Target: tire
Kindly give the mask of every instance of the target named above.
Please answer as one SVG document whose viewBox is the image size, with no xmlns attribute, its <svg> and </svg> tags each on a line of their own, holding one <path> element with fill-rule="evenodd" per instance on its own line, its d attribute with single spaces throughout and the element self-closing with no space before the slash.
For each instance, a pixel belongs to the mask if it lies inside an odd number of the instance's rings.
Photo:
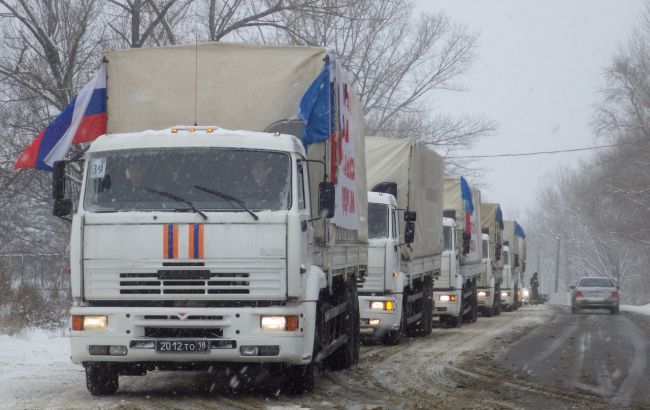
<svg viewBox="0 0 650 410">
<path fill-rule="evenodd" d="M 458 315 L 460 316 L 445 316 L 445 322 L 448 328 L 457 328 L 461 327 L 463 322 L 462 317 L 462 316 Z"/>
<path fill-rule="evenodd" d="M 94 364 L 90 364 L 85 367 L 86 381 L 86 385 L 89 392 L 94 396 L 99 396 L 112 395 L 118 390 L 119 384 L 118 380 L 119 376 L 116 370 L 111 368 L 110 365 L 101 363 L 96 363 Z"/>
<path fill-rule="evenodd" d="M 620 309 L 618 305 L 616 307 L 612 308 L 610 308 L 610 314 L 619 314 Z"/>
<path fill-rule="evenodd" d="M 338 370 L 342 369 L 346 369 L 352 366 L 358 358 L 360 347 L 360 334 L 359 336 L 360 323 L 358 305 L 358 298 L 356 288 L 356 281 L 352 280 L 345 285 L 344 300 L 339 302 L 347 301 L 347 305 L 346 311 L 343 315 L 344 322 L 341 326 L 345 333 L 348 337 L 346 342 L 338 349 L 327 358 L 327 363 L 333 368 Z M 355 286 L 354 290 L 351 290 L 350 282 Z"/>
<path fill-rule="evenodd" d="M 322 327 L 323 329 L 322 319 L 323 315 L 321 303 L 317 301 L 315 331 L 314 340 L 314 346 L 312 352 L 311 362 L 307 365 L 296 365 L 290 366 L 286 369 L 287 381 L 287 393 L 294 395 L 300 395 L 313 390 L 315 383 L 315 377 L 318 370 L 317 358 L 321 348 Z"/>
<path fill-rule="evenodd" d="M 579 308 L 577 306 L 573 305 L 571 305 L 571 312 L 572 314 L 576 314 L 579 313 Z"/>
<path fill-rule="evenodd" d="M 432 293 L 433 293 L 431 280 L 428 277 L 423 280 L 422 290 L 423 294 L 422 311 L 422 318 L 416 329 L 417 336 L 423 337 L 431 334 L 433 325 L 433 298 Z"/>
</svg>

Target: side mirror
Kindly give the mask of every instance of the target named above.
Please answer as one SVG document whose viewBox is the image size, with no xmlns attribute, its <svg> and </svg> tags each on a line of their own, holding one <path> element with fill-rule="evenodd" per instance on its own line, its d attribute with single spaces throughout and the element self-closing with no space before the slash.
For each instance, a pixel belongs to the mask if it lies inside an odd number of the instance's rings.
<svg viewBox="0 0 650 410">
<path fill-rule="evenodd" d="M 408 222 L 415 222 L 416 220 L 416 211 L 408 211 L 408 210 L 404 212 L 404 220 Z"/>
<path fill-rule="evenodd" d="M 405 234 L 404 232 L 405 243 L 410 244 L 414 242 L 415 228 L 415 223 L 411 221 L 407 221 L 405 225 Z"/>
<path fill-rule="evenodd" d="M 64 199 L 65 195 L 65 173 L 66 161 L 56 161 L 53 166 L 52 181 L 52 196 L 54 200 L 60 200 Z"/>
<path fill-rule="evenodd" d="M 53 215 L 59 217 L 70 215 L 72 211 L 72 201 L 69 199 L 55 199 L 53 209 Z"/>
<path fill-rule="evenodd" d="M 320 217 L 328 219 L 334 217 L 335 209 L 335 185 L 331 182 L 320 182 L 319 187 L 319 196 L 318 205 L 319 203 L 318 212 Z"/>
</svg>

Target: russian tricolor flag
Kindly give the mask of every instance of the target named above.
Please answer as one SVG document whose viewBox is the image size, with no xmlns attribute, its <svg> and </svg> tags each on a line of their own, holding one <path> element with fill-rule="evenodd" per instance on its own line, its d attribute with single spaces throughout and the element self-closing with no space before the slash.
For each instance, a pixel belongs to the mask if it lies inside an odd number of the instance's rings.
<svg viewBox="0 0 650 410">
<path fill-rule="evenodd" d="M 71 144 L 75 144 L 89 142 L 106 133 L 106 68 L 104 64 L 90 82 L 85 85 L 65 108 L 36 138 L 17 160 L 14 169 L 25 168 L 34 168 L 42 170 L 52 170 L 53 163 L 64 158 Z"/>
<path fill-rule="evenodd" d="M 469 234 L 471 233 L 471 216 L 474 211 L 474 206 L 470 187 L 465 178 L 461 176 L 460 178 L 461 190 L 461 196 L 464 202 L 465 212 L 465 232 Z"/>
</svg>

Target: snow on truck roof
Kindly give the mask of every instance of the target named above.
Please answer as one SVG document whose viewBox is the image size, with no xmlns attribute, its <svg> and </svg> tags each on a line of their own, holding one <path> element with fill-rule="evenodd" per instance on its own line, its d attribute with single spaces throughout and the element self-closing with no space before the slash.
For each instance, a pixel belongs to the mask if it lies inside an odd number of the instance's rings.
<svg viewBox="0 0 650 410">
<path fill-rule="evenodd" d="M 237 130 L 233 131 L 215 127 L 207 127 L 179 126 L 161 130 L 149 130 L 140 132 L 103 135 L 93 142 L 89 148 L 89 152 L 155 148 L 213 147 L 221 148 L 250 149 L 257 149 L 290 152 L 305 155 L 304 147 L 299 139 L 292 135 Z"/>
<path fill-rule="evenodd" d="M 368 203 L 376 203 L 397 206 L 397 202 L 394 196 L 390 194 L 378 192 L 370 191 L 368 193 Z"/>
</svg>

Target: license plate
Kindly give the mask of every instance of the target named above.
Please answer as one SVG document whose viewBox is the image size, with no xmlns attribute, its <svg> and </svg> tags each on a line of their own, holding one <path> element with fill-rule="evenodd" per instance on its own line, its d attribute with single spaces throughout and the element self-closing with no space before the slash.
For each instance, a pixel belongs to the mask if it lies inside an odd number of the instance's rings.
<svg viewBox="0 0 650 410">
<path fill-rule="evenodd" d="M 210 351 L 210 341 L 194 340 L 162 340 L 156 342 L 156 351 L 163 353 L 205 353 Z"/>
</svg>

